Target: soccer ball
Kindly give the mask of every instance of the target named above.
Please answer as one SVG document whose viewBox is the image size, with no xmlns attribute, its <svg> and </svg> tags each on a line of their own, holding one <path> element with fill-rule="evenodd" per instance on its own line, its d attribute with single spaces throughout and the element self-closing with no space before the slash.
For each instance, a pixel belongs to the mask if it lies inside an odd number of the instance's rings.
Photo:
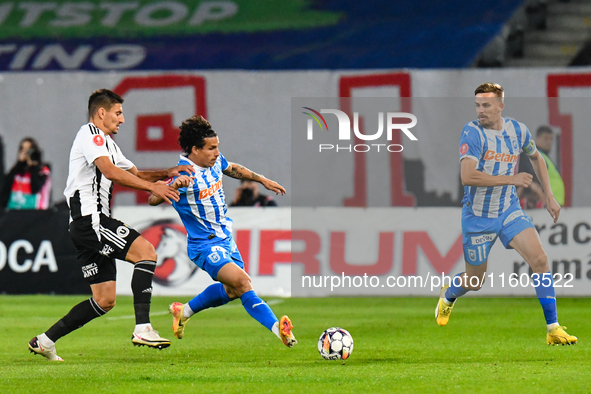
<svg viewBox="0 0 591 394">
<path fill-rule="evenodd" d="M 320 354 L 324 359 L 331 360 L 336 360 L 341 359 L 346 360 L 351 354 L 353 350 L 353 339 L 350 333 L 345 329 L 338 327 L 332 327 L 323 332 L 318 341 L 318 349 Z"/>
</svg>

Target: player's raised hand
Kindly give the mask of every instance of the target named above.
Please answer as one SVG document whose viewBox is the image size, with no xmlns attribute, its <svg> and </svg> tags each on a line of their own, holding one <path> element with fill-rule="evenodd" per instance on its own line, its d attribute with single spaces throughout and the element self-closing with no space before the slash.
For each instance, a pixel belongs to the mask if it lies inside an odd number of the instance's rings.
<svg viewBox="0 0 591 394">
<path fill-rule="evenodd" d="M 518 186 L 528 187 L 532 184 L 533 176 L 530 174 L 525 172 L 521 172 L 512 176 L 513 180 L 513 185 Z"/>
<path fill-rule="evenodd" d="M 170 178 L 175 177 L 181 175 L 181 172 L 185 172 L 194 175 L 195 173 L 194 169 L 192 165 L 180 165 L 175 167 L 174 167 L 167 170 L 167 176 Z"/>
<path fill-rule="evenodd" d="M 546 206 L 548 211 L 553 219 L 554 223 L 556 223 L 559 217 L 561 207 L 553 196 L 549 196 L 548 198 L 547 196 Z"/>
<path fill-rule="evenodd" d="M 283 187 L 276 182 L 272 180 L 265 178 L 261 179 L 261 184 L 268 190 L 272 191 L 276 193 L 276 195 L 279 194 L 283 195 L 287 192 L 286 191 Z"/>
<path fill-rule="evenodd" d="M 179 192 L 175 189 L 168 185 L 162 181 L 158 181 L 153 184 L 151 191 L 150 189 L 151 193 L 167 202 L 167 203 L 172 204 L 171 199 L 178 203 L 179 199 Z"/>
</svg>

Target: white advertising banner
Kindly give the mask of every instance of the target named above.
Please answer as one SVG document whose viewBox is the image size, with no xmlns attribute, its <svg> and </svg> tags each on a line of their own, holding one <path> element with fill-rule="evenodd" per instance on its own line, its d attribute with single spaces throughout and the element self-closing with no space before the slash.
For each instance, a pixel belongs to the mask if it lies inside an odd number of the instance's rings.
<svg viewBox="0 0 591 394">
<path fill-rule="evenodd" d="M 255 289 L 259 294 L 269 296 L 425 296 L 436 297 L 442 284 L 464 269 L 459 208 L 290 208 L 229 208 L 228 215 L 234 219 L 234 235 Z M 154 295 L 196 295 L 212 282 L 208 275 L 197 268 L 187 257 L 185 234 L 177 214 L 172 207 L 123 207 L 115 210 L 114 215 L 138 230 L 153 243 L 159 255 L 154 284 Z M 591 208 L 564 208 L 557 223 L 553 223 L 548 213 L 544 209 L 527 211 L 537 228 L 552 271 L 558 296 L 591 296 L 591 258 L 588 253 L 591 240 Z M 489 256 L 486 281 L 481 291 L 469 293 L 475 296 L 534 296 L 533 280 L 528 274 L 528 266 L 515 250 L 506 250 L 498 239 Z M 130 294 L 132 265 L 118 261 L 118 294 Z"/>
</svg>

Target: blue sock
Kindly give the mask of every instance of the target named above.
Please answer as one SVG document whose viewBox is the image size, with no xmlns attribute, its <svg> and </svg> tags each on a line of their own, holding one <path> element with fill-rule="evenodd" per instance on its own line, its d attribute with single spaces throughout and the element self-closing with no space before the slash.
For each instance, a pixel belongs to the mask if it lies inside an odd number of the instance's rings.
<svg viewBox="0 0 591 394">
<path fill-rule="evenodd" d="M 466 294 L 469 291 L 460 286 L 460 276 L 464 274 L 464 272 L 455 275 L 451 282 L 450 287 L 445 291 L 444 297 L 450 302 L 455 302 L 456 298 L 460 297 Z"/>
<path fill-rule="evenodd" d="M 194 298 L 188 302 L 189 306 L 194 313 L 198 312 L 211 307 L 217 307 L 228 303 L 230 299 L 226 292 L 222 283 L 216 283 L 207 287 L 204 291 Z"/>
<path fill-rule="evenodd" d="M 269 306 L 261 298 L 257 296 L 254 290 L 250 290 L 242 295 L 240 298 L 245 309 L 249 314 L 252 317 L 264 326 L 271 331 L 273 326 L 278 320 L 273 312 Z"/>
<path fill-rule="evenodd" d="M 539 281 L 538 286 L 535 286 L 536 293 L 542 307 L 547 324 L 557 323 L 557 310 L 555 292 L 553 280 L 551 272 L 550 271 L 543 274 L 539 274 Z"/>
</svg>

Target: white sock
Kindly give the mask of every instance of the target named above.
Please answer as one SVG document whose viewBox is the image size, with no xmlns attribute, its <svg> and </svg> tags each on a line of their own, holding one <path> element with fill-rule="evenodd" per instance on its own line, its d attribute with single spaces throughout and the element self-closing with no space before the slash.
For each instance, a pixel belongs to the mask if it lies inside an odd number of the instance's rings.
<svg viewBox="0 0 591 394">
<path fill-rule="evenodd" d="M 51 348 L 55 346 L 55 342 L 48 338 L 45 333 L 43 333 L 37 337 L 40 345 L 45 348 Z"/>
<path fill-rule="evenodd" d="M 186 318 L 190 318 L 194 313 L 194 312 L 190 307 L 188 303 L 187 302 L 184 306 L 183 313 L 183 317 Z"/>
<path fill-rule="evenodd" d="M 443 300 L 446 305 L 450 306 L 454 304 L 455 303 L 450 301 L 445 297 L 443 297 Z"/>
<path fill-rule="evenodd" d="M 279 322 L 275 322 L 272 328 L 272 331 L 280 340 L 281 338 L 279 331 Z"/>
<path fill-rule="evenodd" d="M 149 327 L 151 327 L 151 324 L 149 323 L 146 323 L 142 324 L 136 324 L 134 331 L 134 333 L 138 333 L 143 331 Z"/>
<path fill-rule="evenodd" d="M 549 332 L 553 329 L 559 326 L 559 324 L 557 321 L 556 323 L 548 324 L 547 325 L 547 331 Z"/>
</svg>

